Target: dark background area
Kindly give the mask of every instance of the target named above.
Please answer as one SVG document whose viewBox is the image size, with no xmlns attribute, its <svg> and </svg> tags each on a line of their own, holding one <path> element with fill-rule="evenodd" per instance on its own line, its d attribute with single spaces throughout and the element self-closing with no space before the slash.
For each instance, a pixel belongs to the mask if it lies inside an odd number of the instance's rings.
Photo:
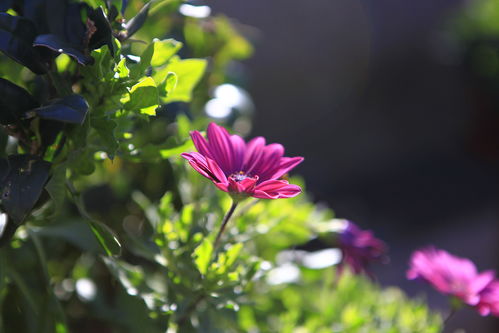
<svg viewBox="0 0 499 333">
<path fill-rule="evenodd" d="M 250 74 L 249 90 L 257 107 L 252 134 L 265 136 L 269 142 L 280 142 L 286 146 L 288 156 L 303 155 L 306 161 L 296 171 L 306 178 L 309 192 L 317 202 L 325 202 L 334 209 L 338 217 L 350 219 L 373 231 L 390 245 L 392 262 L 386 267 L 377 267 L 381 284 L 400 286 L 412 296 L 425 294 L 434 308 L 446 311 L 446 298 L 420 283 L 405 280 L 405 272 L 410 253 L 417 248 L 431 244 L 474 261 L 480 270 L 498 268 L 499 210 L 499 112 L 495 94 L 483 88 L 467 69 L 463 56 L 447 38 L 445 26 L 450 18 L 463 8 L 464 2 L 424 0 L 416 1 L 382 0 L 245 1 L 219 0 L 210 4 L 216 13 L 223 13 L 253 28 L 242 28 L 256 43 L 256 54 L 246 64 Z M 463 309 L 452 319 L 448 331 L 463 327 L 468 332 L 499 332 L 498 319 L 481 317 L 472 309 Z"/>
</svg>

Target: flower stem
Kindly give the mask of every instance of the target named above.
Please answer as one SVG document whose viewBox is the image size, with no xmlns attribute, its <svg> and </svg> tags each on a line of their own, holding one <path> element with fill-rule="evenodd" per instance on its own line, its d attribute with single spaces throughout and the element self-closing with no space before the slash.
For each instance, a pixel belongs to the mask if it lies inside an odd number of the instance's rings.
<svg viewBox="0 0 499 333">
<path fill-rule="evenodd" d="M 220 239 L 224 231 L 229 220 L 233 214 L 238 204 L 238 202 L 234 201 L 232 201 L 231 207 L 224 217 L 222 223 L 215 240 L 214 245 L 214 249 L 216 250 L 218 246 Z"/>
<path fill-rule="evenodd" d="M 448 314 L 444 320 L 443 322 L 443 326 L 446 326 L 451 318 L 452 318 L 457 311 L 459 309 L 455 308 L 451 308 Z"/>
<path fill-rule="evenodd" d="M 459 309 L 463 306 L 462 302 L 458 299 L 454 297 L 453 296 L 450 300 L 450 309 L 448 314 L 446 317 L 443 322 L 443 326 L 445 326 L 447 325 L 449 321 Z"/>
</svg>

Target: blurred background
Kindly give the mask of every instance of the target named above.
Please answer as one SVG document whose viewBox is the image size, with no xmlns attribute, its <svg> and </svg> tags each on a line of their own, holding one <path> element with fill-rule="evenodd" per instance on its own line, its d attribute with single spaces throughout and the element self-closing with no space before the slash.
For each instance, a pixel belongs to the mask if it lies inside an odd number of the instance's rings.
<svg viewBox="0 0 499 333">
<path fill-rule="evenodd" d="M 318 202 L 324 202 L 334 209 L 338 217 L 350 219 L 384 239 L 391 248 L 391 264 L 377 269 L 381 285 L 399 285 L 412 296 L 425 295 L 434 309 L 447 310 L 446 299 L 422 284 L 406 281 L 405 272 L 410 253 L 417 248 L 431 244 L 474 261 L 480 270 L 498 269 L 499 209 L 499 1 L 470 1 L 431 0 L 409 1 L 385 0 L 242 1 L 219 0 L 209 4 L 215 14 L 222 13 L 239 21 L 241 32 L 255 44 L 255 53 L 242 70 L 247 78 L 246 86 L 255 104 L 254 124 L 251 133 L 285 145 L 288 156 L 303 155 L 306 161 L 295 171 L 306 178 L 309 194 Z M 499 319 L 482 318 L 472 309 L 463 309 L 450 321 L 448 333 L 462 327 L 468 332 L 499 332 Z"/>
</svg>

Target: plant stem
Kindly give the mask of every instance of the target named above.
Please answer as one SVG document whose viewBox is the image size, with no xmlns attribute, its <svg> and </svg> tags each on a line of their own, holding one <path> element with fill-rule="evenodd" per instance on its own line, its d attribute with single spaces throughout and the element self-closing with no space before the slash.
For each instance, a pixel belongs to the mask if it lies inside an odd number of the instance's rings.
<svg viewBox="0 0 499 333">
<path fill-rule="evenodd" d="M 192 313 L 197 307 L 199 303 L 203 300 L 205 296 L 204 294 L 200 294 L 186 309 L 184 313 L 179 319 L 177 322 L 178 327 L 181 328 L 182 326 L 186 325 Z"/>
<path fill-rule="evenodd" d="M 63 96 L 67 96 L 72 94 L 72 89 L 65 83 L 63 78 L 55 71 L 48 71 L 47 74 L 52 84 L 57 92 L 61 97 Z"/>
<path fill-rule="evenodd" d="M 450 300 L 450 309 L 448 314 L 444 320 L 443 323 L 444 328 L 448 323 L 449 321 L 454 315 L 462 306 L 463 305 L 460 300 L 454 297 L 453 296 Z"/>
<path fill-rule="evenodd" d="M 215 240 L 214 245 L 214 250 L 216 250 L 218 246 L 220 239 L 224 231 L 229 220 L 233 214 L 238 204 L 237 202 L 233 200 L 231 206 L 229 210 L 224 217 L 222 223 Z"/>
<path fill-rule="evenodd" d="M 444 320 L 443 322 L 443 326 L 446 326 L 451 318 L 452 318 L 457 311 L 459 309 L 452 307 L 454 308 L 451 308 L 447 316 Z"/>
</svg>

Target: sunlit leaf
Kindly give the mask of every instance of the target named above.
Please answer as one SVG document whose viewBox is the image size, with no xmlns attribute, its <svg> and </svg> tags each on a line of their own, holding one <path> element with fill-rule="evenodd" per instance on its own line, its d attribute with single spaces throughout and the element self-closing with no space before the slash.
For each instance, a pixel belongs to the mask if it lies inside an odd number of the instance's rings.
<svg viewBox="0 0 499 333">
<path fill-rule="evenodd" d="M 144 114 L 151 115 L 156 115 L 155 111 L 158 106 L 159 102 L 159 96 L 157 87 L 155 81 L 150 77 L 146 77 L 130 89 L 130 100 L 124 105 L 125 109 L 130 110 L 137 110 Z"/>
<path fill-rule="evenodd" d="M 177 76 L 176 74 L 172 72 L 168 72 L 165 79 L 163 81 L 159 86 L 158 84 L 158 92 L 160 97 L 166 97 L 174 91 L 177 84 Z"/>
<path fill-rule="evenodd" d="M 167 70 L 176 74 L 178 79 L 176 86 L 172 93 L 167 96 L 165 100 L 166 103 L 177 101 L 188 102 L 192 99 L 192 91 L 202 77 L 206 68 L 206 60 L 202 59 L 186 59 L 171 63 L 167 66 Z"/>
<path fill-rule="evenodd" d="M 174 55 L 179 51 L 182 46 L 182 43 L 173 39 L 167 39 L 163 40 L 153 40 L 153 49 L 154 47 L 153 55 L 151 61 L 151 66 L 158 67 L 163 65 Z"/>
<path fill-rule="evenodd" d="M 202 275 L 206 275 L 211 259 L 213 251 L 213 246 L 211 241 L 206 237 L 199 246 L 195 249 L 193 254 L 196 265 L 199 271 Z"/>
</svg>

